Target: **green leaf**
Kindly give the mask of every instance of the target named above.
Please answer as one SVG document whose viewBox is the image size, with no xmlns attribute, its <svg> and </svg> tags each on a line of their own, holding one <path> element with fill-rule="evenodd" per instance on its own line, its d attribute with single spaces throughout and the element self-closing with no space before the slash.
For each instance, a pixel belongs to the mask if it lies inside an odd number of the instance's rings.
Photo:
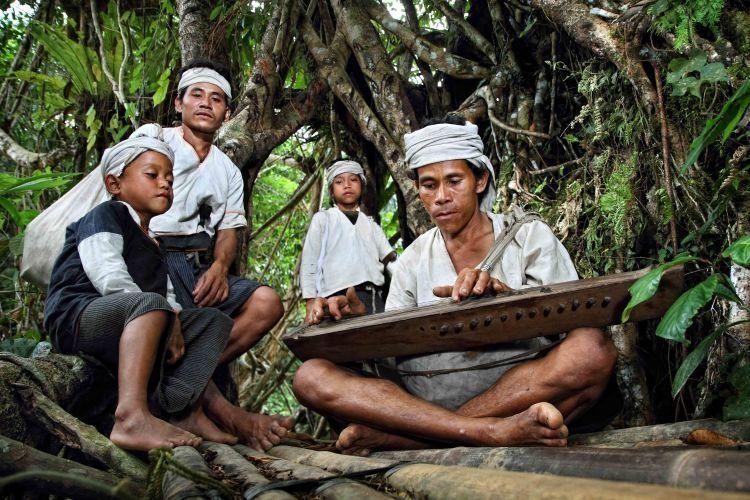
<svg viewBox="0 0 750 500">
<path fill-rule="evenodd" d="M 157 105 L 164 101 L 168 91 L 169 87 L 169 77 L 171 73 L 171 69 L 167 68 L 160 76 L 158 80 L 158 86 L 157 90 L 153 96 L 154 105 Z"/>
<path fill-rule="evenodd" d="M 16 225 L 20 225 L 20 212 L 16 209 L 15 204 L 8 199 L 4 197 L 0 197 L 0 206 L 7 211 Z"/>
<path fill-rule="evenodd" d="M 744 419 L 750 418 L 750 363 L 746 362 L 742 363 L 738 363 L 733 369 L 728 378 L 729 383 L 733 386 L 735 393 L 726 400 L 723 410 L 723 416 L 724 420 Z"/>
<path fill-rule="evenodd" d="M 715 62 L 705 66 L 700 69 L 700 77 L 701 81 L 713 83 L 718 82 L 726 82 L 729 80 L 724 65 L 720 62 Z"/>
<path fill-rule="evenodd" d="M 215 7 L 212 10 L 210 14 L 209 19 L 210 21 L 214 21 L 221 13 L 223 9 L 223 6 L 224 5 L 220 4 Z"/>
<path fill-rule="evenodd" d="M 745 235 L 735 242 L 722 252 L 722 257 L 730 257 L 732 261 L 742 266 L 748 267 L 750 264 L 750 235 Z"/>
<path fill-rule="evenodd" d="M 68 38 L 63 31 L 41 22 L 35 21 L 30 25 L 30 29 L 35 39 L 39 41 L 56 61 L 61 64 L 70 75 L 74 87 L 78 93 L 86 92 L 93 96 L 98 94 L 98 82 L 92 69 L 96 65 L 100 64 L 94 51 Z"/>
<path fill-rule="evenodd" d="M 681 168 L 680 173 L 684 173 L 686 169 L 695 163 L 705 147 L 715 141 L 721 136 L 722 142 L 726 140 L 733 131 L 736 125 L 742 117 L 750 103 L 750 80 L 746 80 L 743 84 L 729 99 L 717 116 L 707 122 L 700 135 L 692 142 L 686 159 Z"/>
<path fill-rule="evenodd" d="M 713 297 L 717 287 L 720 283 L 722 279 L 722 274 L 714 274 L 705 280 L 681 295 L 667 311 L 657 327 L 656 331 L 656 335 L 662 338 L 679 342 L 686 346 L 689 342 L 685 337 L 685 332 L 692 322 L 694 317 L 701 308 Z"/>
<path fill-rule="evenodd" d="M 706 357 L 709 349 L 714 342 L 726 328 L 720 328 L 704 339 L 699 344 L 686 358 L 678 370 L 673 381 L 672 388 L 672 393 L 673 399 L 678 394 L 694 371 Z"/>
<path fill-rule="evenodd" d="M 631 298 L 623 312 L 621 319 L 623 323 L 629 320 L 630 314 L 635 307 L 651 298 L 656 292 L 662 276 L 664 272 L 672 267 L 694 261 L 698 258 L 697 257 L 684 255 L 678 257 L 672 261 L 663 264 L 651 270 L 635 282 L 629 289 Z"/>
</svg>

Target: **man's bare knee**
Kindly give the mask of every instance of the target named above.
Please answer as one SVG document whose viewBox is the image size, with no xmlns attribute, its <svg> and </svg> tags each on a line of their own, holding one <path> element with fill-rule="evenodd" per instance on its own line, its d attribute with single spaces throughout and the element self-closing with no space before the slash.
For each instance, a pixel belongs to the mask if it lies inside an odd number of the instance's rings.
<svg viewBox="0 0 750 500">
<path fill-rule="evenodd" d="M 252 314 L 255 319 L 264 318 L 274 323 L 280 319 L 284 312 L 283 303 L 275 290 L 267 286 L 262 286 L 255 290 L 246 303 L 244 307 L 246 314 Z"/>
<path fill-rule="evenodd" d="M 606 384 L 614 369 L 617 358 L 617 352 L 612 342 L 598 328 L 579 328 L 570 332 L 564 342 L 562 356 L 569 368 L 566 379 L 573 385 L 580 386 L 588 386 Z"/>
<path fill-rule="evenodd" d="M 324 401 L 330 401 L 336 398 L 338 395 L 335 385 L 329 380 L 335 371 L 340 370 L 335 364 L 323 359 L 312 359 L 305 362 L 298 368 L 293 381 L 293 391 L 298 400 L 306 406 L 310 406 L 317 407 L 317 402 Z"/>
</svg>

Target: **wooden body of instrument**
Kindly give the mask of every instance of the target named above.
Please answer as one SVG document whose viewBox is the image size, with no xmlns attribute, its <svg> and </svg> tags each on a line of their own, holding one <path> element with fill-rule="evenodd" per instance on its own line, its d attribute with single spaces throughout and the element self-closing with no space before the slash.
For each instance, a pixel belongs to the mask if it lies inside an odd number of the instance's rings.
<svg viewBox="0 0 750 500">
<path fill-rule="evenodd" d="M 436 352 L 467 350 L 483 346 L 565 332 L 578 327 L 600 327 L 621 323 L 621 315 L 630 298 L 628 288 L 649 270 L 637 271 L 520 290 L 503 296 L 468 300 L 458 304 L 444 303 L 400 311 L 382 313 L 302 327 L 284 335 L 283 340 L 299 359 L 324 358 L 338 363 L 361 360 Z M 654 296 L 631 311 L 630 322 L 661 317 L 681 293 L 683 288 L 683 267 L 677 266 L 666 271 Z"/>
</svg>

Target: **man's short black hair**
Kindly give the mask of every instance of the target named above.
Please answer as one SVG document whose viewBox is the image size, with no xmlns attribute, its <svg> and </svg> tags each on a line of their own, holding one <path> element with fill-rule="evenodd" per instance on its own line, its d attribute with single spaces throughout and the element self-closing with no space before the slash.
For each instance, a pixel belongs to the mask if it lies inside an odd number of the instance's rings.
<svg viewBox="0 0 750 500">
<path fill-rule="evenodd" d="M 447 124 L 465 126 L 467 120 L 460 114 L 454 112 L 450 112 L 442 117 L 434 117 L 423 121 L 421 129 L 422 128 L 433 125 L 443 124 Z M 478 182 L 486 172 L 484 168 L 477 166 L 472 163 L 467 161 L 466 162 Z M 417 171 L 416 169 L 407 169 L 407 176 L 412 180 L 418 180 Z"/>
<path fill-rule="evenodd" d="M 188 64 L 183 66 L 177 71 L 176 80 L 178 82 L 185 71 L 195 68 L 208 68 L 214 70 L 226 79 L 229 83 L 231 89 L 234 89 L 230 71 L 228 67 L 221 63 L 203 58 L 192 59 Z M 178 97 L 181 101 L 183 99 L 187 88 L 184 88 L 178 91 Z M 225 95 L 226 103 L 231 109 L 230 97 Z"/>
</svg>

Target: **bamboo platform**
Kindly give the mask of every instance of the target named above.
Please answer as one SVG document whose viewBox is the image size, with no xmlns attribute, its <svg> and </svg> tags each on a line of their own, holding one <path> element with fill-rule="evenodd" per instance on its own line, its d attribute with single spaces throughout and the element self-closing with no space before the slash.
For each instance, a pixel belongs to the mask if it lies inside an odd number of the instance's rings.
<svg viewBox="0 0 750 500">
<path fill-rule="evenodd" d="M 276 500 L 299 498 L 350 499 L 372 498 L 467 499 L 523 498 L 586 499 L 644 498 L 655 499 L 750 499 L 750 420 L 723 423 L 710 419 L 571 436 L 568 448 L 473 448 L 465 447 L 425 450 L 378 452 L 369 457 L 353 457 L 327 451 L 300 441 L 288 440 L 264 454 L 241 445 L 231 446 L 206 442 L 197 449 L 182 447 L 174 450 L 174 460 L 183 467 L 171 467 L 162 481 L 163 497 L 168 500 L 192 498 L 233 498 Z"/>
</svg>

